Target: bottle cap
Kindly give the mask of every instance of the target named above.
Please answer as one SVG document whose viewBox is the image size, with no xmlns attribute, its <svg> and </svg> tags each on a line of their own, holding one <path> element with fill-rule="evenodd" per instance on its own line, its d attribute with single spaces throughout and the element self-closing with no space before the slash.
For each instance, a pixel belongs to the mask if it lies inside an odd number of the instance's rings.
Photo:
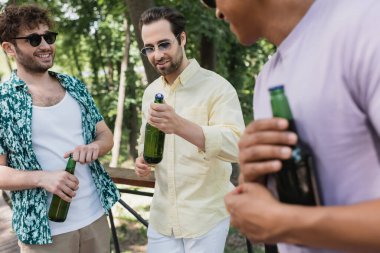
<svg viewBox="0 0 380 253">
<path fill-rule="evenodd" d="M 282 84 L 278 84 L 280 85 L 276 85 L 274 86 L 269 88 L 268 90 L 271 92 L 278 90 L 284 90 L 284 85 Z"/>
<path fill-rule="evenodd" d="M 155 96 L 155 99 L 161 100 L 165 99 L 164 98 L 163 94 L 159 93 L 158 92 Z"/>
</svg>

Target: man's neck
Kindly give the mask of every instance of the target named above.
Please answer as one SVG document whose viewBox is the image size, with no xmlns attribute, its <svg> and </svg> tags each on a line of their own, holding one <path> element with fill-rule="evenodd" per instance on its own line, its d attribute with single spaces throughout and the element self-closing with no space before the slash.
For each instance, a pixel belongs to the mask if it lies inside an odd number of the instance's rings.
<svg viewBox="0 0 380 253">
<path fill-rule="evenodd" d="M 184 57 L 182 62 L 180 66 L 176 71 L 171 74 L 164 76 L 164 77 L 166 81 L 169 85 L 173 84 L 178 77 L 190 63 L 190 61 L 185 57 Z"/>
<path fill-rule="evenodd" d="M 265 28 L 264 37 L 277 46 L 281 44 L 282 42 L 291 32 L 297 25 L 305 15 L 310 8 L 314 2 L 314 0 L 289 0 L 284 2 L 280 1 L 276 2 L 278 6 L 272 6 L 273 15 L 271 15 L 270 21 L 266 24 L 268 24 Z"/>
</svg>

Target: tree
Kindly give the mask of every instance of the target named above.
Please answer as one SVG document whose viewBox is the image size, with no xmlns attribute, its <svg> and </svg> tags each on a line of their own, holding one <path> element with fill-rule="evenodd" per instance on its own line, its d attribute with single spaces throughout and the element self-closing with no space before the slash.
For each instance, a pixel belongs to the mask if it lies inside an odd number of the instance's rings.
<svg viewBox="0 0 380 253">
<path fill-rule="evenodd" d="M 141 14 L 146 10 L 150 8 L 155 6 L 155 4 L 154 0 L 126 0 L 126 4 L 127 4 L 132 22 L 134 29 L 136 39 L 138 43 L 138 48 L 143 48 L 144 46 L 143 42 L 141 38 L 141 32 L 139 28 L 139 22 Z M 146 57 L 142 57 L 142 60 L 144 67 L 148 83 L 152 82 L 159 77 L 159 75 L 154 69 L 151 65 Z"/>
<path fill-rule="evenodd" d="M 112 151 L 112 156 L 110 164 L 111 167 L 117 167 L 120 150 L 120 146 L 122 134 L 122 127 L 124 111 L 124 105 L 126 85 L 126 72 L 128 67 L 130 46 L 131 42 L 130 37 L 130 27 L 128 21 L 127 14 L 124 21 L 125 31 L 125 39 L 124 56 L 121 63 L 120 76 L 118 96 L 117 112 L 116 117 L 114 130 L 113 135 L 114 133 L 114 145 Z"/>
</svg>

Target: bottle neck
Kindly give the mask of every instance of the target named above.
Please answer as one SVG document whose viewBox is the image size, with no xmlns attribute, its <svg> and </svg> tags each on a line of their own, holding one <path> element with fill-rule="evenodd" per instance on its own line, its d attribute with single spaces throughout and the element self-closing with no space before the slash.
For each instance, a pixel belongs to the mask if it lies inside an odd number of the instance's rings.
<svg viewBox="0 0 380 253">
<path fill-rule="evenodd" d="M 76 161 L 71 157 L 70 157 L 67 163 L 66 167 L 66 171 L 71 172 L 69 173 L 73 173 L 75 169 L 76 163 Z"/>
<path fill-rule="evenodd" d="M 281 93 L 277 94 L 271 94 L 271 103 L 273 116 L 276 117 L 284 118 L 288 120 L 292 120 L 293 118 L 292 114 L 287 98 L 284 93 Z"/>
</svg>

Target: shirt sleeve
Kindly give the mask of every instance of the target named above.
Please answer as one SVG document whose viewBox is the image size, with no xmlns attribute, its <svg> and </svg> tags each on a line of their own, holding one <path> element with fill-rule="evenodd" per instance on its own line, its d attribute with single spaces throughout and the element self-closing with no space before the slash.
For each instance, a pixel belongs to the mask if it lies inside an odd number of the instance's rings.
<svg viewBox="0 0 380 253">
<path fill-rule="evenodd" d="M 354 33 L 351 43 L 356 45 L 355 50 L 352 54 L 352 58 L 348 60 L 346 73 L 349 73 L 347 78 L 350 82 L 351 93 L 356 102 L 367 117 L 370 124 L 377 135 L 380 139 L 380 119 L 379 115 L 380 107 L 380 73 L 379 69 L 380 61 L 380 36 L 377 23 L 380 22 L 380 18 L 374 10 L 368 12 L 369 18 L 365 18 L 359 25 L 358 30 L 358 34 Z M 375 19 L 379 22 L 374 22 Z"/>
<path fill-rule="evenodd" d="M 209 103 L 209 107 L 211 108 L 210 113 L 209 124 L 206 126 L 201 126 L 205 137 L 205 158 L 210 159 L 214 157 L 231 162 L 237 162 L 238 158 L 238 142 L 245 127 L 241 108 L 237 94 L 234 88 L 233 88 L 228 82 L 225 89 L 219 89 L 217 94 L 214 93 L 213 98 Z"/>
</svg>

